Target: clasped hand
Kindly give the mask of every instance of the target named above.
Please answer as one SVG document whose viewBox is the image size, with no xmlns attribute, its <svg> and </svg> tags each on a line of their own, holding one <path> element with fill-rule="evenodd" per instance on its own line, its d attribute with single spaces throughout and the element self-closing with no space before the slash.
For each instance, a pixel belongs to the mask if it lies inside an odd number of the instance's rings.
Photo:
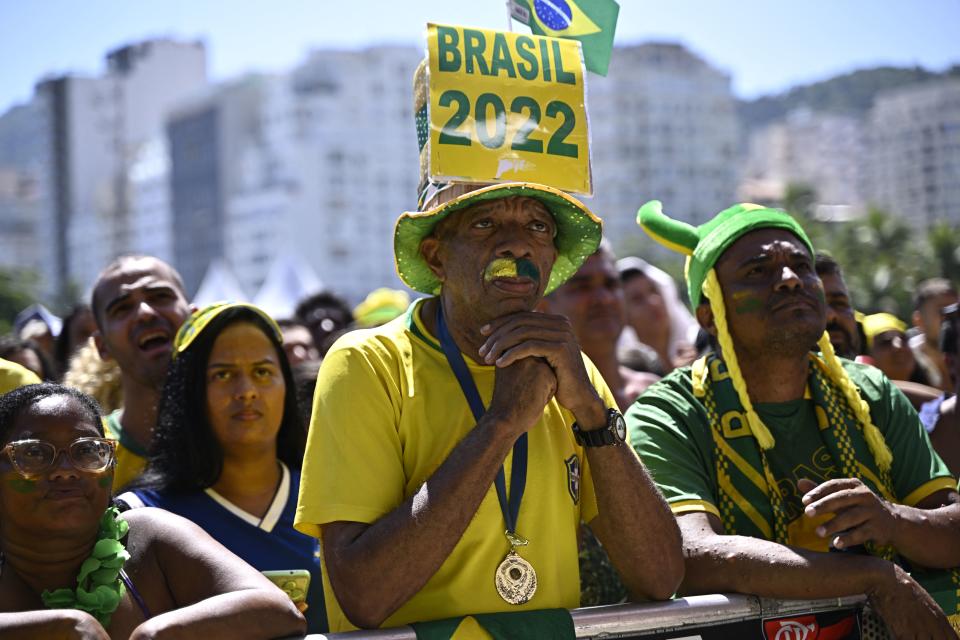
<svg viewBox="0 0 960 640">
<path fill-rule="evenodd" d="M 507 403 L 509 395 L 532 394 L 536 399 L 535 404 L 543 403 L 523 417 L 525 422 L 538 420 L 544 406 L 555 394 L 559 403 L 576 414 L 579 410 L 598 402 L 599 398 L 587 374 L 579 346 L 572 328 L 566 317 L 536 312 L 521 312 L 498 318 L 481 328 L 481 334 L 487 338 L 478 351 L 485 364 L 494 365 L 498 368 L 492 410 L 499 399 Z"/>
</svg>

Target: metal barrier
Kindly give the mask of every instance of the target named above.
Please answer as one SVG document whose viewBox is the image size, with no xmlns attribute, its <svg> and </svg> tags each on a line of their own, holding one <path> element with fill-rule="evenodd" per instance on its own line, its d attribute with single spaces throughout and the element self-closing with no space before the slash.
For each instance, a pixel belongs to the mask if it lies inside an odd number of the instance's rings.
<svg viewBox="0 0 960 640">
<path fill-rule="evenodd" d="M 818 637 L 843 638 L 862 638 L 866 640 L 885 640 L 889 637 L 883 624 L 867 610 L 863 616 L 866 599 L 862 596 L 820 600 L 775 600 L 736 594 L 715 594 L 689 597 L 662 602 L 584 608 L 571 611 L 577 638 L 643 638 L 647 640 L 714 640 L 727 639 L 748 640 L 755 638 L 770 640 L 814 640 Z M 390 629 L 306 636 L 308 640 L 414 640 L 416 636 L 412 628 L 407 626 Z M 833 628 L 832 633 L 821 635 L 820 629 Z"/>
</svg>

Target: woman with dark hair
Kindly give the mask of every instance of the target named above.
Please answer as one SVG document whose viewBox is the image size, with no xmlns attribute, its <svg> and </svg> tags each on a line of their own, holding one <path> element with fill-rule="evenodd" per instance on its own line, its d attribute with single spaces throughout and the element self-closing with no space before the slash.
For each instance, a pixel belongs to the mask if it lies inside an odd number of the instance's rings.
<svg viewBox="0 0 960 640">
<path fill-rule="evenodd" d="M 191 519 L 227 547 L 260 571 L 306 570 L 311 574 L 307 615 L 310 633 L 327 631 L 317 541 L 294 530 L 293 526 L 306 433 L 298 413 L 296 388 L 277 324 L 262 310 L 250 304 L 218 303 L 194 312 L 177 333 L 173 355 L 158 408 L 158 418 L 146 470 L 139 480 L 117 498 L 131 506 L 157 506 Z"/>
<path fill-rule="evenodd" d="M 189 521 L 154 508 L 123 514 L 109 504 L 114 470 L 115 442 L 104 438 L 100 411 L 93 399 L 73 389 L 51 383 L 24 386 L 0 397 L 0 638 L 80 637 L 101 640 L 109 638 L 201 637 L 210 638 L 266 638 L 303 633 L 304 621 L 290 601 L 265 578 Z"/>
</svg>

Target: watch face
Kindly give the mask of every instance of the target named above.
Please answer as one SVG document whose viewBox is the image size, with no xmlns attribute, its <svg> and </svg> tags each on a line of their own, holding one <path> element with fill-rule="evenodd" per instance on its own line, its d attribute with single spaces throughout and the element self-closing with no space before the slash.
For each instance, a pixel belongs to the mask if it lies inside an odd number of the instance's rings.
<svg viewBox="0 0 960 640">
<path fill-rule="evenodd" d="M 622 415 L 618 412 L 616 416 L 614 424 L 614 428 L 615 434 L 619 441 L 626 441 L 627 429 L 625 421 Z"/>
</svg>

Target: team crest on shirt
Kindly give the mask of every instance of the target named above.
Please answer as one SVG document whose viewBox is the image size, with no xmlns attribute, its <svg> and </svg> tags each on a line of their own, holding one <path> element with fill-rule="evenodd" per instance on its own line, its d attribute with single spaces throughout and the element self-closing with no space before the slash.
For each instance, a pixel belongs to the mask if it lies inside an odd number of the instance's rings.
<svg viewBox="0 0 960 640">
<path fill-rule="evenodd" d="M 567 472 L 567 487 L 570 495 L 575 505 L 579 503 L 580 495 L 581 468 L 578 456 L 574 454 L 565 460 L 565 464 Z"/>
</svg>

